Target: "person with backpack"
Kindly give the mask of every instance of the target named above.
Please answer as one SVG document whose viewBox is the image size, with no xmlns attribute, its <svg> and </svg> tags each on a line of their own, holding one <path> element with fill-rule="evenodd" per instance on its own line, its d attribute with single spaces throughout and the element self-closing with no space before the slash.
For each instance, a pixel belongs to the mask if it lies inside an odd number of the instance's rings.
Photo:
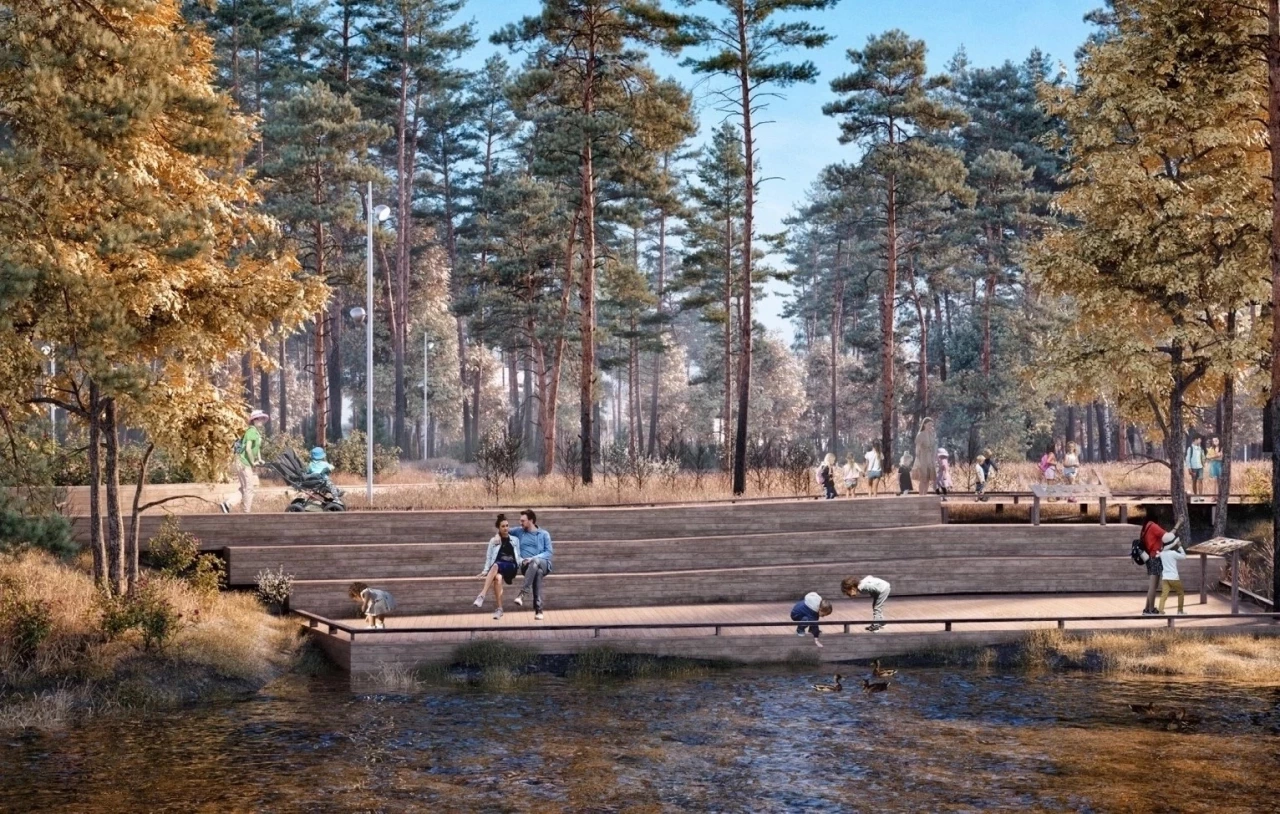
<svg viewBox="0 0 1280 814">
<path fill-rule="evenodd" d="M 262 430 L 269 418 L 268 413 L 255 409 L 248 419 L 248 426 L 241 437 L 233 445 L 233 470 L 239 483 L 240 491 L 239 503 L 243 512 L 250 513 L 258 482 L 254 467 L 263 465 L 262 452 L 263 434 Z M 228 514 L 231 510 L 231 504 L 226 500 L 219 504 L 222 512 Z"/>
<path fill-rule="evenodd" d="M 836 459 L 834 454 L 828 453 L 825 457 L 819 471 L 819 480 L 825 492 L 825 496 L 828 500 L 837 498 L 837 493 L 835 485 L 835 471 Z"/>
<path fill-rule="evenodd" d="M 1131 549 L 1131 557 L 1135 563 L 1144 565 L 1148 578 L 1148 588 L 1143 615 L 1160 615 L 1155 603 L 1163 572 L 1163 564 L 1161 560 L 1161 553 L 1164 545 L 1177 539 L 1173 533 L 1167 532 L 1154 521 L 1148 520 L 1142 526 L 1139 538 L 1134 540 Z"/>
</svg>

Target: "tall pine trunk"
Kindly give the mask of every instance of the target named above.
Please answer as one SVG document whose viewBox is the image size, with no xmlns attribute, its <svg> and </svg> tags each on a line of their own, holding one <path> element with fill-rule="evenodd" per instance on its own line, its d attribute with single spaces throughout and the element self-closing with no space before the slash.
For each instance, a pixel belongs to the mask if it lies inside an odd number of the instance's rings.
<svg viewBox="0 0 1280 814">
<path fill-rule="evenodd" d="M 314 317 L 313 338 L 313 388 L 315 445 L 322 447 L 327 444 L 328 416 L 328 384 L 326 378 L 328 348 L 326 342 L 326 330 L 327 314 L 325 310 L 319 310 Z M 321 280 L 325 279 L 324 226 L 323 222 L 316 222 L 313 227 L 316 250 L 316 276 Z"/>
<path fill-rule="evenodd" d="M 327 336 L 328 356 L 326 366 L 326 375 L 328 386 L 328 439 L 333 442 L 343 438 L 342 428 L 343 398 L 343 369 L 341 355 L 341 334 L 343 318 L 343 305 L 336 289 L 331 296 Z"/>
<path fill-rule="evenodd" d="M 738 412 L 736 423 L 733 464 L 733 493 L 738 496 L 746 492 L 746 480 L 745 476 L 753 342 L 752 285 L 752 242 L 754 225 L 755 179 L 754 173 L 755 149 L 752 115 L 753 111 L 753 78 L 749 70 L 753 57 L 748 38 L 749 34 L 745 7 L 741 4 L 736 7 L 738 28 L 738 57 L 743 127 L 744 158 L 745 162 L 743 226 L 741 313 L 739 328 L 740 348 L 738 387 Z"/>
<path fill-rule="evenodd" d="M 1224 378 L 1222 399 L 1220 403 L 1221 425 L 1219 436 L 1223 456 L 1221 462 L 1221 475 L 1217 482 L 1216 506 L 1213 523 L 1213 537 L 1225 536 L 1228 517 L 1228 501 L 1231 489 L 1231 461 L 1234 442 L 1234 420 L 1235 378 L 1233 370 L 1229 370 Z M 1228 315 L 1227 321 L 1228 333 L 1233 339 L 1236 331 L 1236 315 L 1234 311 Z"/>
<path fill-rule="evenodd" d="M 883 293 L 881 297 L 881 429 L 882 461 L 894 461 L 892 444 L 894 432 L 894 372 L 895 340 L 894 321 L 898 265 L 897 244 L 896 178 L 891 172 L 887 177 L 886 222 L 886 273 Z"/>
<path fill-rule="evenodd" d="M 1268 0 L 1267 11 L 1268 26 L 1266 56 L 1268 71 L 1268 129 L 1272 190 L 1272 231 L 1270 236 L 1271 312 L 1273 322 L 1280 317 L 1280 0 Z M 1271 335 L 1270 386 L 1267 413 L 1273 430 L 1280 425 L 1280 331 L 1273 328 Z M 1273 440 L 1271 447 L 1271 475 L 1273 503 L 1280 494 L 1280 445 Z M 1273 510 L 1273 562 L 1280 565 L 1280 512 Z M 1280 602 L 1280 566 L 1273 567 L 1272 596 Z"/>
<path fill-rule="evenodd" d="M 104 401 L 102 432 L 105 447 L 106 527 L 107 574 L 112 593 L 123 594 L 127 591 L 123 543 L 124 534 L 120 498 L 118 421 L 115 399 L 107 397 Z"/>
<path fill-rule="evenodd" d="M 593 460 L 595 441 L 594 415 L 596 362 L 595 355 L 595 265 L 596 257 L 594 167 L 591 141 L 588 135 L 582 154 L 581 175 L 583 201 L 582 224 L 582 280 L 580 290 L 581 312 L 580 328 L 581 333 L 580 408 L 580 427 L 582 449 L 581 464 L 581 478 L 584 486 L 593 482 Z M 589 88 L 584 107 L 589 118 L 592 111 Z"/>
</svg>

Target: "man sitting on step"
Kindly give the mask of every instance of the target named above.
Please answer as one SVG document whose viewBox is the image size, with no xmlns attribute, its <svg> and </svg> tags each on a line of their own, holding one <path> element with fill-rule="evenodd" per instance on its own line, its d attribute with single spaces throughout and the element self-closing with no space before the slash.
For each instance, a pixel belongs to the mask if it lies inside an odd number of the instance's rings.
<svg viewBox="0 0 1280 814">
<path fill-rule="evenodd" d="M 531 509 L 525 509 L 520 513 L 520 528 L 511 530 L 510 534 L 519 540 L 520 571 L 524 576 L 522 591 L 515 600 L 515 605 L 523 605 L 525 594 L 532 593 L 536 620 L 544 620 L 542 586 L 543 578 L 552 571 L 553 546 L 550 534 L 537 526 L 536 513 Z"/>
</svg>

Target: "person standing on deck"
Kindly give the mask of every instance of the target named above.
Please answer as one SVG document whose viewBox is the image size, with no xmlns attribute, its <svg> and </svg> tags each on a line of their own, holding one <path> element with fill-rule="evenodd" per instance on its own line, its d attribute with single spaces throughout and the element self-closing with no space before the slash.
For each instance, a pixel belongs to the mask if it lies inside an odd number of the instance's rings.
<svg viewBox="0 0 1280 814">
<path fill-rule="evenodd" d="M 1185 462 L 1191 478 L 1193 494 L 1200 495 L 1205 459 L 1202 437 L 1196 437 L 1186 451 Z"/>
<path fill-rule="evenodd" d="M 1153 521 L 1148 520 L 1143 524 L 1140 536 L 1143 559 L 1149 583 L 1143 615 L 1159 614 L 1155 604 L 1157 592 L 1163 575 L 1163 565 L 1161 561 L 1161 553 L 1165 543 L 1170 543 L 1177 538 L 1173 533 L 1167 532 Z"/>
<path fill-rule="evenodd" d="M 524 582 L 520 593 L 515 600 L 515 605 L 522 606 L 526 594 L 532 594 L 535 612 L 535 621 L 545 619 L 544 612 L 542 585 L 544 577 L 552 572 L 553 545 L 550 534 L 537 526 L 537 517 L 534 510 L 526 509 L 520 513 L 520 528 L 511 530 L 511 534 L 519 540 L 520 571 L 524 576 Z"/>
<path fill-rule="evenodd" d="M 253 468 L 264 464 L 261 453 L 263 440 L 262 430 L 269 418 L 268 414 L 260 410 L 255 410 L 249 417 L 248 426 L 240 439 L 236 442 L 233 469 L 240 486 L 239 502 L 243 512 L 250 513 L 259 479 Z M 218 505 L 223 513 L 229 513 L 232 505 L 226 500 Z"/>
</svg>

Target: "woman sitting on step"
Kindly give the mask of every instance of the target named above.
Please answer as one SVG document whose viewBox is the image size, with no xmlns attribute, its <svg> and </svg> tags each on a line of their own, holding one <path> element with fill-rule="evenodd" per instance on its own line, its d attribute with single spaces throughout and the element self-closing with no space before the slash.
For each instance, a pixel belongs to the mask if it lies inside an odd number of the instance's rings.
<svg viewBox="0 0 1280 814">
<path fill-rule="evenodd" d="M 486 593 L 492 588 L 497 607 L 493 615 L 493 619 L 500 619 L 503 615 L 502 601 L 503 583 L 511 584 L 518 571 L 517 541 L 510 536 L 509 524 L 504 514 L 499 513 L 495 523 L 498 533 L 488 543 L 485 566 L 478 576 L 485 580 L 481 591 L 473 603 L 478 608 L 483 606 Z"/>
</svg>

